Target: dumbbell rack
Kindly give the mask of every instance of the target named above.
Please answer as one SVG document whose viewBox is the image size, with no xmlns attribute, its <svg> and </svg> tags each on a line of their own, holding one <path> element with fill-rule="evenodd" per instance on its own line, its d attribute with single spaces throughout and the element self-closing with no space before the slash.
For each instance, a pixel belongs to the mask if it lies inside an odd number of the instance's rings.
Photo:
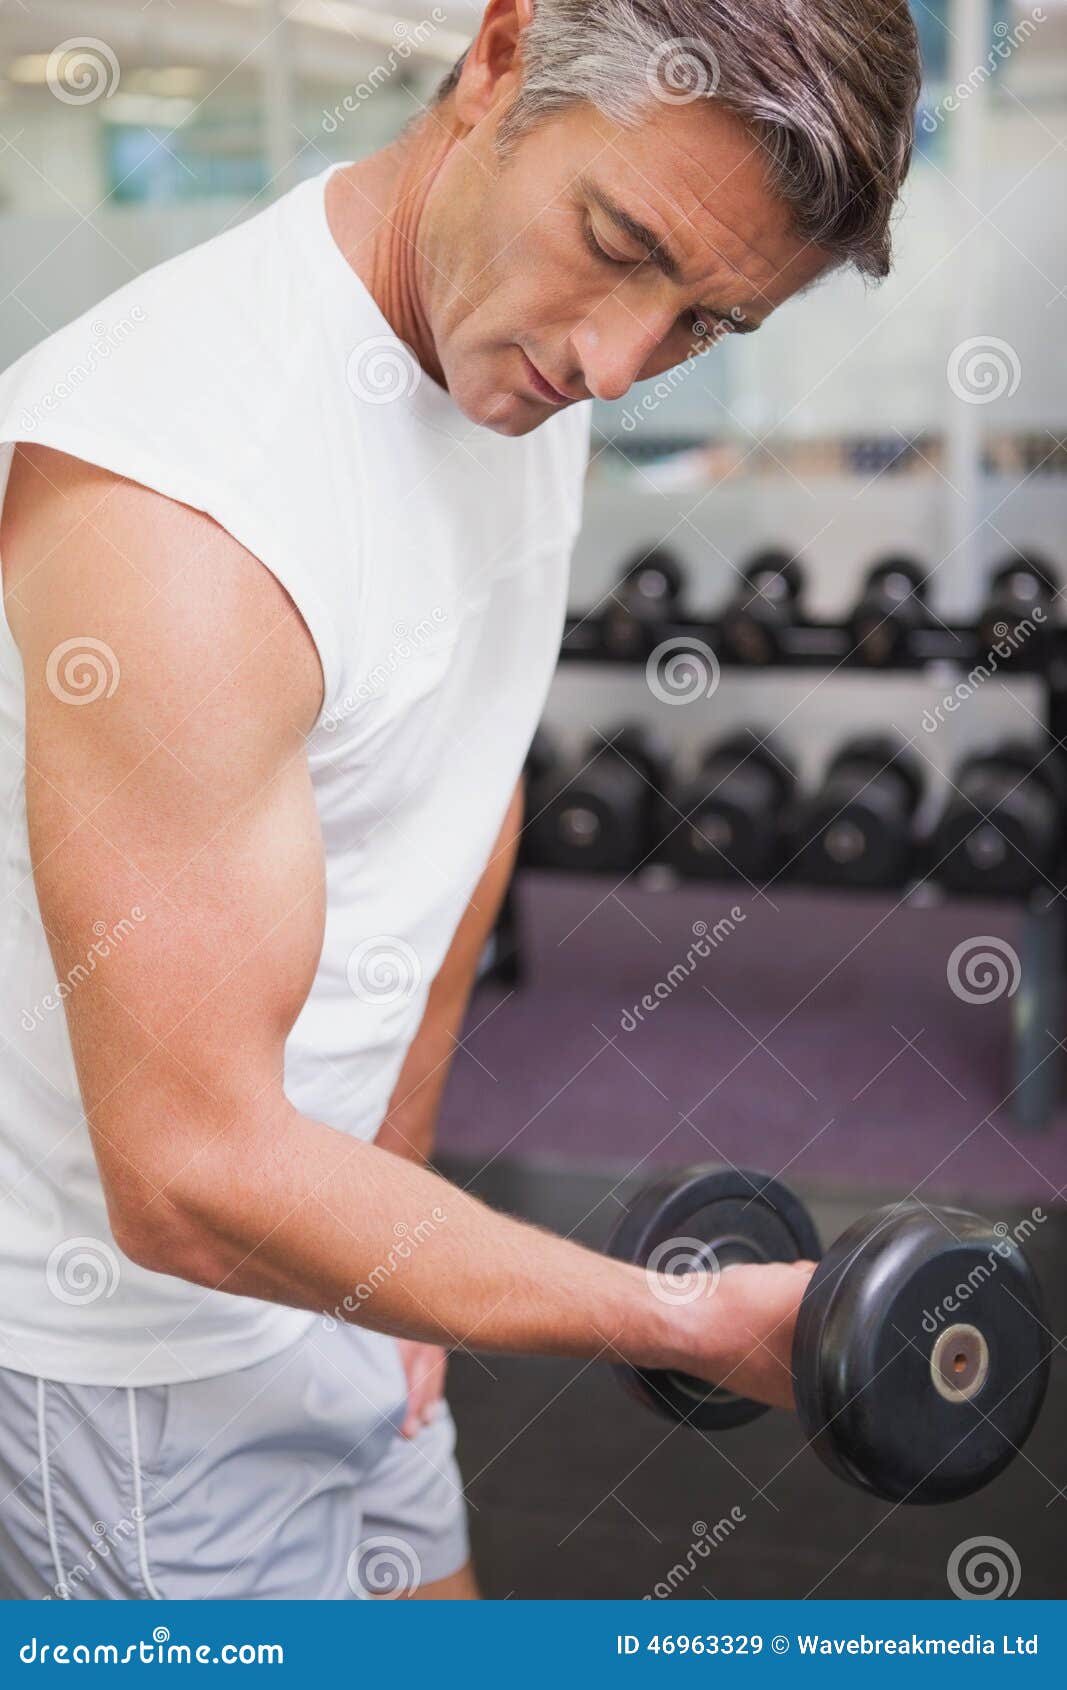
<svg viewBox="0 0 1067 1690">
<path fill-rule="evenodd" d="M 663 620 L 649 635 L 644 655 L 620 655 L 605 648 L 599 617 L 569 614 L 566 620 L 559 660 L 616 667 L 643 667 L 655 647 L 665 641 L 693 642 L 697 652 L 711 650 L 722 669 L 842 669 L 878 675 L 924 671 L 932 665 L 948 664 L 966 674 L 988 656 L 972 624 L 944 625 L 913 630 L 902 653 L 890 664 L 874 667 L 857 654 L 849 624 L 798 619 L 777 631 L 778 654 L 768 663 L 753 665 L 732 657 L 714 620 Z M 1017 1125 L 1032 1131 L 1047 1128 L 1061 1096 L 1060 1040 L 1055 1032 L 1063 1022 L 1067 929 L 1060 890 L 1049 888 L 1031 894 L 1022 902 L 1021 971 L 1019 988 L 1012 998 L 1012 1112 Z M 1044 633 L 1042 652 L 1016 651 L 999 672 L 1003 676 L 1028 674 L 1044 681 L 1045 725 L 1051 743 L 1067 745 L 1067 629 L 1053 628 Z M 510 940 L 516 977 L 520 971 L 521 939 L 513 903 L 509 911 Z M 930 884 L 919 878 L 908 891 Z"/>
<path fill-rule="evenodd" d="M 984 654 L 973 625 L 944 625 L 912 632 L 903 656 L 891 665 L 874 667 L 855 655 L 853 636 L 848 624 L 797 620 L 777 632 L 781 655 L 759 668 L 846 668 L 874 674 L 923 670 L 934 662 L 973 667 Z M 637 659 L 612 653 L 603 646 L 598 618 L 568 615 L 560 653 L 561 660 L 632 667 Z M 690 640 L 698 647 L 710 648 L 723 668 L 734 668 L 751 673 L 755 666 L 731 657 L 715 621 L 686 620 L 659 623 L 647 657 L 656 644 L 668 640 Z M 1040 674 L 1051 667 L 1019 650 L 1001 672 Z M 1067 675 L 1067 630 L 1053 632 L 1062 648 L 1064 669 Z"/>
</svg>

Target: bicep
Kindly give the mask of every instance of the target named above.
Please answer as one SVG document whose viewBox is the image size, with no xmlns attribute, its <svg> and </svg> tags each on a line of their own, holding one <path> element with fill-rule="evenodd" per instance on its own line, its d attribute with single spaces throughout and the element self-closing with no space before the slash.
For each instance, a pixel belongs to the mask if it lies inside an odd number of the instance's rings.
<svg viewBox="0 0 1067 1690">
<path fill-rule="evenodd" d="M 27 727 L 26 800 L 32 862 L 39 906 L 64 1000 L 81 1091 L 110 1198 L 129 1185 L 164 1183 L 170 1162 L 188 1156 L 198 1134 L 218 1132 L 247 1101 L 280 1090 L 284 1041 L 314 977 L 323 926 L 322 852 L 303 743 L 320 679 L 309 637 L 291 603 L 267 571 L 209 519 L 96 471 L 60 459 L 45 486 L 33 486 L 33 462 L 23 465 L 1 538 L 9 613 L 24 662 Z"/>
</svg>

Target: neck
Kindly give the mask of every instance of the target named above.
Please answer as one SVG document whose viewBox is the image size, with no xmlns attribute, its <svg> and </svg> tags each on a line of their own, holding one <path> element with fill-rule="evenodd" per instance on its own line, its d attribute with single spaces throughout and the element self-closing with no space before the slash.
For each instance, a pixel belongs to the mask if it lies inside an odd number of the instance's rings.
<svg viewBox="0 0 1067 1690">
<path fill-rule="evenodd" d="M 411 347 L 423 369 L 443 386 L 443 377 L 430 330 L 428 303 L 430 291 L 440 280 L 433 261 L 433 218 L 429 202 L 439 170 L 461 135 L 461 127 L 444 105 L 422 120 L 409 134 L 365 160 L 334 173 L 327 190 L 327 214 L 332 234 L 346 260 L 361 278 L 397 336 Z"/>
</svg>

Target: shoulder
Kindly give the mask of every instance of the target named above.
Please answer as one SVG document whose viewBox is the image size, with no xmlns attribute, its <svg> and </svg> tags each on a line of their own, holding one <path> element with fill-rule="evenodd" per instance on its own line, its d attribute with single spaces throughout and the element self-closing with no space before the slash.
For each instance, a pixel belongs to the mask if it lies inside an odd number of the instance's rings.
<svg viewBox="0 0 1067 1690">
<path fill-rule="evenodd" d="M 37 444 L 16 447 L 0 522 L 0 562 L 7 619 L 22 654 L 28 687 L 60 645 L 82 641 L 108 647 L 134 683 L 140 707 L 174 723 L 193 699 L 208 711 L 257 710 L 309 731 L 322 705 L 322 673 L 313 640 L 289 595 L 267 568 L 209 516 L 91 464 Z"/>
</svg>

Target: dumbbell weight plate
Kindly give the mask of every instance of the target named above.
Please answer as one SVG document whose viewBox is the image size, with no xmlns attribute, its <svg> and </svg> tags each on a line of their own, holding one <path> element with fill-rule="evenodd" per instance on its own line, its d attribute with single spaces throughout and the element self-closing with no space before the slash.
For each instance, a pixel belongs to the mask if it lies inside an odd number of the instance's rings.
<svg viewBox="0 0 1067 1690">
<path fill-rule="evenodd" d="M 602 636 L 605 649 L 612 655 L 634 659 L 648 656 L 663 637 L 670 617 L 677 614 L 684 587 L 684 575 L 681 565 L 670 552 L 658 547 L 626 566 L 605 609 L 602 622 Z"/>
<path fill-rule="evenodd" d="M 709 746 L 701 761 L 701 774 L 675 789 L 664 827 L 666 856 L 683 875 L 714 878 L 739 877 L 755 882 L 771 874 L 779 849 L 782 810 L 791 798 L 796 779 L 794 769 L 772 739 L 752 729 L 742 729 Z M 677 826 L 678 811 L 689 820 Z"/>
<path fill-rule="evenodd" d="M 846 1230 L 824 1255 L 803 1297 L 794 1339 L 793 1366 L 798 1414 L 814 1451 L 832 1471 L 885 1500 L 913 1503 L 947 1502 L 970 1494 L 998 1475 L 1014 1457 L 1035 1423 L 1047 1386 L 1050 1349 L 1037 1279 L 1018 1244 L 975 1215 L 948 1208 L 935 1214 L 917 1202 L 877 1210 Z"/>
<path fill-rule="evenodd" d="M 1000 663 L 1010 663 L 1028 651 L 1031 656 L 1041 657 L 1043 643 L 1047 636 L 1049 613 L 1060 589 L 1055 575 L 1041 558 L 1020 555 L 1010 559 L 993 573 L 988 600 L 979 614 L 977 633 L 980 647 L 991 649 L 1013 634 L 1019 624 L 1031 620 L 1031 627 L 1019 644 L 1013 642 L 1007 658 L 997 652 Z M 1033 623 L 1034 611 L 1042 610 L 1046 619 Z"/>
<path fill-rule="evenodd" d="M 1058 756 L 1039 744 L 1012 740 L 964 760 L 951 779 L 955 790 L 939 822 L 932 845 L 940 879 L 950 889 L 966 893 L 988 893 L 999 896 L 1023 896 L 1056 877 L 1067 806 L 1067 793 Z"/>
<path fill-rule="evenodd" d="M 830 762 L 821 790 L 811 799 L 799 822 L 801 867 L 805 877 L 818 884 L 836 884 L 872 888 L 898 883 L 907 874 L 912 852 L 912 816 L 922 794 L 922 781 L 916 761 L 894 736 L 858 736 L 840 747 Z"/>
<path fill-rule="evenodd" d="M 921 592 L 921 576 L 917 570 L 889 565 L 873 575 L 850 619 L 853 658 L 869 667 L 885 666 L 906 655 L 910 635 L 926 621 L 925 607 Z"/>
<path fill-rule="evenodd" d="M 713 1273 L 732 1264 L 816 1259 L 822 1251 L 814 1223 L 798 1197 L 764 1173 L 713 1166 L 696 1166 L 669 1176 L 641 1193 L 616 1228 L 608 1249 L 614 1258 L 673 1274 L 701 1268 Z M 766 1406 L 681 1372 L 634 1368 L 619 1364 L 614 1371 L 629 1392 L 667 1418 L 688 1423 L 707 1431 L 725 1430 L 754 1419 L 766 1411 Z"/>
</svg>

